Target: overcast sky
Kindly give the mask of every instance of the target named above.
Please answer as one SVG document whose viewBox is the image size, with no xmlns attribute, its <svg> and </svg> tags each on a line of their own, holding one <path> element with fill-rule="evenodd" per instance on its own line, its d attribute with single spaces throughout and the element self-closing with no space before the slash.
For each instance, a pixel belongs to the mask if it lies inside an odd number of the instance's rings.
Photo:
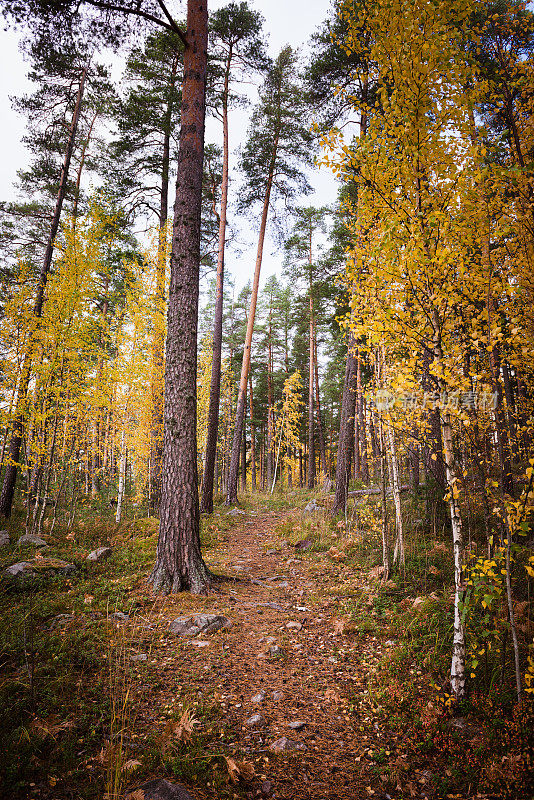
<svg viewBox="0 0 534 800">
<path fill-rule="evenodd" d="M 0 200 L 6 200 L 14 198 L 13 186 L 17 170 L 26 165 L 26 154 L 20 138 L 24 135 L 25 120 L 12 110 L 9 97 L 27 92 L 31 87 L 26 78 L 27 67 L 18 48 L 18 37 L 14 32 L 0 30 L 0 118 L 2 122 L 0 137 L 2 157 L 0 161 Z M 331 0 L 251 0 L 250 4 L 265 16 L 265 30 L 268 35 L 269 51 L 274 57 L 284 45 L 289 44 L 306 54 L 306 44 L 312 34 L 328 15 Z M 228 253 L 227 269 L 234 277 L 237 289 L 241 288 L 252 275 L 255 257 L 256 237 L 249 219 L 241 223 L 230 210 L 229 219 L 240 229 L 243 246 L 239 255 Z M 315 191 L 301 202 L 309 204 L 320 205 L 333 202 L 336 196 L 336 185 L 331 175 L 323 169 L 309 173 L 310 181 Z M 271 273 L 279 271 L 282 256 L 269 235 L 266 242 L 262 272 L 262 284 Z M 230 145 L 233 150 L 245 139 L 248 112 L 236 112 L 230 118 Z M 212 120 L 207 123 L 206 141 L 221 144 L 220 125 Z M 210 11 L 225 5 L 228 0 L 208 0 Z M 237 177 L 230 189 L 238 189 Z"/>
</svg>

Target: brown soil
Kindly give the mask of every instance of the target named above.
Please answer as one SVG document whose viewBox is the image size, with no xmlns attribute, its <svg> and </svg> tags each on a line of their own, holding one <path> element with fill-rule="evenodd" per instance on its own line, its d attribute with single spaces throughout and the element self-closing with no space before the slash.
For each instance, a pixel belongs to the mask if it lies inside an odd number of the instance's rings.
<svg viewBox="0 0 534 800">
<path fill-rule="evenodd" d="M 372 758 L 377 748 L 388 747 L 377 724 L 348 709 L 365 689 L 370 668 L 382 655 L 383 643 L 372 637 L 360 639 L 343 634 L 337 621 L 338 605 L 322 593 L 324 576 L 317 572 L 318 560 L 295 559 L 295 550 L 275 534 L 275 527 L 286 514 L 262 512 L 235 517 L 227 541 L 208 551 L 208 561 L 213 570 L 239 576 L 239 582 L 226 581 L 206 598 L 180 595 L 161 600 L 147 617 L 160 634 L 153 642 L 148 661 L 159 666 L 162 683 L 161 692 L 143 709 L 144 724 L 161 719 L 162 696 L 172 705 L 172 695 L 186 689 L 209 703 L 219 704 L 226 730 L 231 732 L 235 741 L 223 746 L 212 740 L 206 748 L 216 756 L 227 756 L 240 764 L 244 761 L 254 765 L 254 779 L 240 782 L 235 787 L 238 796 L 262 797 L 262 780 L 272 782 L 272 797 L 281 800 L 351 800 L 368 797 L 385 797 L 378 769 Z M 171 619 L 195 611 L 226 614 L 234 624 L 230 630 L 189 640 L 166 634 Z M 302 749 L 275 755 L 269 749 L 270 744 L 284 735 Z M 263 716 L 266 724 L 253 730 L 244 726 L 244 721 L 257 712 Z M 221 797 L 197 786 L 188 787 L 195 797 Z M 250 700 L 259 692 L 265 692 L 265 699 L 257 705 Z M 299 731 L 291 729 L 290 722 L 304 721 L 306 726 Z M 286 626 L 293 621 L 302 624 L 300 630 Z M 269 547 L 280 549 L 275 553 L 265 554 Z M 225 759 L 220 757 L 221 769 L 227 769 Z M 279 654 L 269 648 L 279 646 Z"/>
</svg>

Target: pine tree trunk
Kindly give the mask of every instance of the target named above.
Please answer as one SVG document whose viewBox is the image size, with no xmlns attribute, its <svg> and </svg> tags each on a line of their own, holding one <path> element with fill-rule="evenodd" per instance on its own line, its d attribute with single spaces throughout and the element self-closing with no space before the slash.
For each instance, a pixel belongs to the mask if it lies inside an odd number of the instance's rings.
<svg viewBox="0 0 534 800">
<path fill-rule="evenodd" d="M 246 427 L 246 396 L 245 398 L 245 413 L 243 425 L 243 432 L 241 454 L 241 489 L 242 493 L 246 492 L 246 458 L 247 450 Z"/>
<path fill-rule="evenodd" d="M 308 468 L 308 489 L 312 490 L 315 486 L 316 473 L 315 466 L 315 447 L 314 424 L 314 379 L 315 375 L 314 362 L 315 349 L 314 346 L 314 327 L 313 304 L 311 268 L 311 229 L 310 231 L 310 248 L 309 257 L 310 261 L 309 268 L 310 272 L 309 291 L 309 388 L 308 421 L 308 451 L 309 455 Z"/>
<path fill-rule="evenodd" d="M 250 456 L 251 460 L 251 483 L 252 491 L 256 491 L 256 456 L 255 435 L 254 418 L 253 395 L 252 377 L 249 374 L 249 407 L 250 419 L 251 441 L 251 452 Z"/>
<path fill-rule="evenodd" d="M 188 5 L 180 138 L 177 171 L 177 185 L 172 242 L 165 375 L 162 496 L 156 563 L 149 579 L 155 591 L 174 592 L 186 590 L 201 594 L 210 586 L 210 574 L 202 559 L 200 541 L 200 521 L 198 492 L 196 417 L 197 339 L 200 255 L 200 230 L 203 172 L 205 105 L 208 33 L 208 12 L 205 0 L 189 0 Z"/>
<path fill-rule="evenodd" d="M 220 401 L 222 338 L 223 330 L 224 261 L 225 253 L 229 171 L 228 99 L 232 48 L 231 45 L 226 63 L 222 104 L 223 138 L 223 155 L 220 214 L 219 219 L 218 250 L 213 338 L 213 348 L 206 446 L 200 512 L 208 514 L 213 513 L 213 477 L 216 456 Z"/>
<path fill-rule="evenodd" d="M 67 187 L 69 170 L 76 137 L 86 79 L 87 68 L 84 68 L 81 77 L 74 111 L 71 123 L 65 155 L 60 177 L 57 199 L 44 256 L 38 279 L 32 317 L 33 328 L 30 333 L 22 368 L 12 429 L 8 459 L 0 499 L 0 517 L 9 518 L 11 513 L 25 423 L 27 398 L 31 374 L 37 320 L 41 317 L 46 285 L 52 262 L 55 239 L 58 231 Z"/>
<path fill-rule="evenodd" d="M 246 388 L 250 366 L 251 348 L 259 286 L 259 281 L 270 200 L 278 141 L 276 137 L 273 146 L 273 155 L 265 191 L 256 260 L 244 348 L 236 413 L 226 500 L 227 505 L 237 504 L 237 480 L 240 446 L 244 420 Z"/>
</svg>

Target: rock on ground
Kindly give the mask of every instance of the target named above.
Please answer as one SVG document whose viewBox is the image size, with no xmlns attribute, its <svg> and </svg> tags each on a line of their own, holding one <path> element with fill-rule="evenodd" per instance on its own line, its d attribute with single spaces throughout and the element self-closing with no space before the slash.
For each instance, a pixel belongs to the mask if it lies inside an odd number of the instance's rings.
<svg viewBox="0 0 534 800">
<path fill-rule="evenodd" d="M 251 728 L 263 726 L 265 723 L 264 717 L 260 714 L 254 714 L 249 718 L 245 720 L 245 726 Z"/>
<path fill-rule="evenodd" d="M 40 537 L 36 536 L 32 534 L 25 534 L 20 537 L 17 544 L 20 546 L 27 545 L 33 545 L 37 547 L 43 547 L 47 546 L 47 542 Z"/>
<path fill-rule="evenodd" d="M 222 615 L 210 614 L 197 614 L 189 617 L 179 617 L 172 621 L 169 626 L 169 632 L 178 635 L 192 637 L 200 633 L 208 634 L 212 634 L 222 629 L 227 629 L 231 628 L 233 624 L 230 619 Z"/>
<path fill-rule="evenodd" d="M 307 749 L 304 744 L 298 744 L 291 740 L 286 737 L 282 737 L 272 742 L 269 746 L 269 750 L 274 753 L 280 753 L 290 751 L 300 750 L 302 751 Z"/>
<path fill-rule="evenodd" d="M 10 544 L 10 540 L 9 533 L 6 531 L 0 531 L 0 547 L 7 546 Z"/>
<path fill-rule="evenodd" d="M 165 779 L 154 779 L 128 790 L 125 795 L 125 800 L 195 800 L 185 788 L 177 784 L 172 783 Z"/>
<path fill-rule="evenodd" d="M 102 547 L 93 551 L 87 556 L 86 560 L 90 562 L 98 562 L 102 561 L 106 559 L 111 555 L 112 551 L 112 547 Z"/>
<path fill-rule="evenodd" d="M 309 501 L 309 502 L 305 507 L 303 513 L 306 514 L 310 514 L 321 510 L 321 506 L 319 505 L 315 499 L 313 499 Z"/>
<path fill-rule="evenodd" d="M 56 575 L 65 575 L 72 572 L 76 569 L 74 565 L 59 559 L 49 558 L 40 558 L 30 562 L 28 561 L 19 562 L 8 567 L 2 572 L 3 576 L 9 579 L 18 578 L 31 578 L 41 575 L 55 576 Z"/>
</svg>

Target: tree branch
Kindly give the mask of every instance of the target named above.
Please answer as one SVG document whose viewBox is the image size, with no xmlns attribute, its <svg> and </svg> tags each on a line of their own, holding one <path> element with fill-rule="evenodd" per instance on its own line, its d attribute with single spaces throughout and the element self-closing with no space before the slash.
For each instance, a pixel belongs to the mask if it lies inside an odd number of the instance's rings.
<svg viewBox="0 0 534 800">
<path fill-rule="evenodd" d="M 88 4 L 104 10 L 115 11 L 140 17 L 156 24 L 168 30 L 177 34 L 185 47 L 187 44 L 187 39 L 185 34 L 182 30 L 172 18 L 165 6 L 161 0 L 157 1 L 169 21 L 169 25 L 161 19 L 153 15 L 143 11 L 139 8 L 132 8 L 117 4 L 108 2 L 105 0 L 82 0 Z"/>
</svg>

